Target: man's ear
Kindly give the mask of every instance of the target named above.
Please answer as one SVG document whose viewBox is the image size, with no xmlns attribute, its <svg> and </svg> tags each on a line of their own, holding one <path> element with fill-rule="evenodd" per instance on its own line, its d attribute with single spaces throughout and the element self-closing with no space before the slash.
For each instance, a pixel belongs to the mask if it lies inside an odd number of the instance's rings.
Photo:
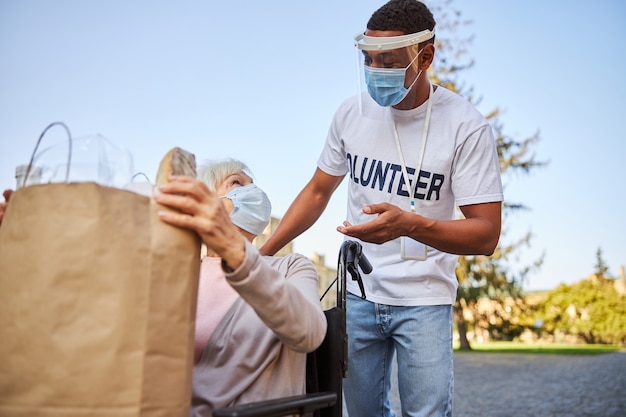
<svg viewBox="0 0 626 417">
<path fill-rule="evenodd" d="M 420 57 L 420 63 L 419 68 L 424 71 L 428 70 L 434 59 L 435 49 L 434 44 L 428 42 L 423 48 Z"/>
</svg>

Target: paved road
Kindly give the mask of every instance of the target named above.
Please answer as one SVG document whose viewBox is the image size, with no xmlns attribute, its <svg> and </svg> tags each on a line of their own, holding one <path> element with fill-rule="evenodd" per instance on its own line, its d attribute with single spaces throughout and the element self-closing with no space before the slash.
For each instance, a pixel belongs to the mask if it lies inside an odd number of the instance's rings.
<svg viewBox="0 0 626 417">
<path fill-rule="evenodd" d="M 599 355 L 544 355 L 500 353 L 458 353 L 454 355 L 455 366 L 455 388 L 454 417 L 626 417 L 626 351 Z M 392 389 L 392 406 L 401 417 L 397 390 Z"/>
</svg>

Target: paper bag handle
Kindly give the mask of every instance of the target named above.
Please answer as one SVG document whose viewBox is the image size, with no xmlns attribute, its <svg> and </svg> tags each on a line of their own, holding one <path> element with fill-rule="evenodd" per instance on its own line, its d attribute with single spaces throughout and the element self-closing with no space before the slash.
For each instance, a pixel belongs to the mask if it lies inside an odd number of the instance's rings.
<svg viewBox="0 0 626 417">
<path fill-rule="evenodd" d="M 72 137 L 69 128 L 62 122 L 53 122 L 46 127 L 43 131 L 39 137 L 32 154 L 27 169 L 26 174 L 23 178 L 20 187 L 23 187 L 27 182 L 36 153 L 43 137 L 47 132 L 51 128 L 57 125 L 64 128 L 68 136 L 68 160 L 67 164 L 65 182 L 67 183 L 69 180 L 69 175 L 71 162 L 72 152 Z"/>
</svg>

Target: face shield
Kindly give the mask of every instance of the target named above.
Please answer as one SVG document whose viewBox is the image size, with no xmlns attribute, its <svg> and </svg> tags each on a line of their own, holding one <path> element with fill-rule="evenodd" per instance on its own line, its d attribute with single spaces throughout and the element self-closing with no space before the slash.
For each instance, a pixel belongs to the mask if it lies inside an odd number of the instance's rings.
<svg viewBox="0 0 626 417">
<path fill-rule="evenodd" d="M 361 112 L 364 116 L 379 118 L 387 112 L 380 111 L 380 107 L 390 107 L 399 103 L 407 96 L 421 74 L 421 70 L 418 67 L 418 58 L 420 53 L 419 44 L 428 40 L 434 36 L 434 31 L 427 30 L 407 35 L 388 37 L 377 37 L 360 34 L 355 37 L 355 45 L 357 49 L 357 64 L 360 105 Z"/>
</svg>

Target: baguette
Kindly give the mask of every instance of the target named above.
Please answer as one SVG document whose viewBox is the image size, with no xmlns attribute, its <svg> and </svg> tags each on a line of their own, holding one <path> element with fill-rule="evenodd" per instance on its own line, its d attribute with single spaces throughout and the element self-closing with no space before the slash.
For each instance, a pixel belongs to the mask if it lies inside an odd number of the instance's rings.
<svg viewBox="0 0 626 417">
<path fill-rule="evenodd" d="M 169 175 L 183 175 L 196 178 L 196 163 L 194 154 L 180 148 L 176 147 L 170 150 L 162 159 L 159 166 L 156 178 L 156 186 L 169 182 Z"/>
</svg>

